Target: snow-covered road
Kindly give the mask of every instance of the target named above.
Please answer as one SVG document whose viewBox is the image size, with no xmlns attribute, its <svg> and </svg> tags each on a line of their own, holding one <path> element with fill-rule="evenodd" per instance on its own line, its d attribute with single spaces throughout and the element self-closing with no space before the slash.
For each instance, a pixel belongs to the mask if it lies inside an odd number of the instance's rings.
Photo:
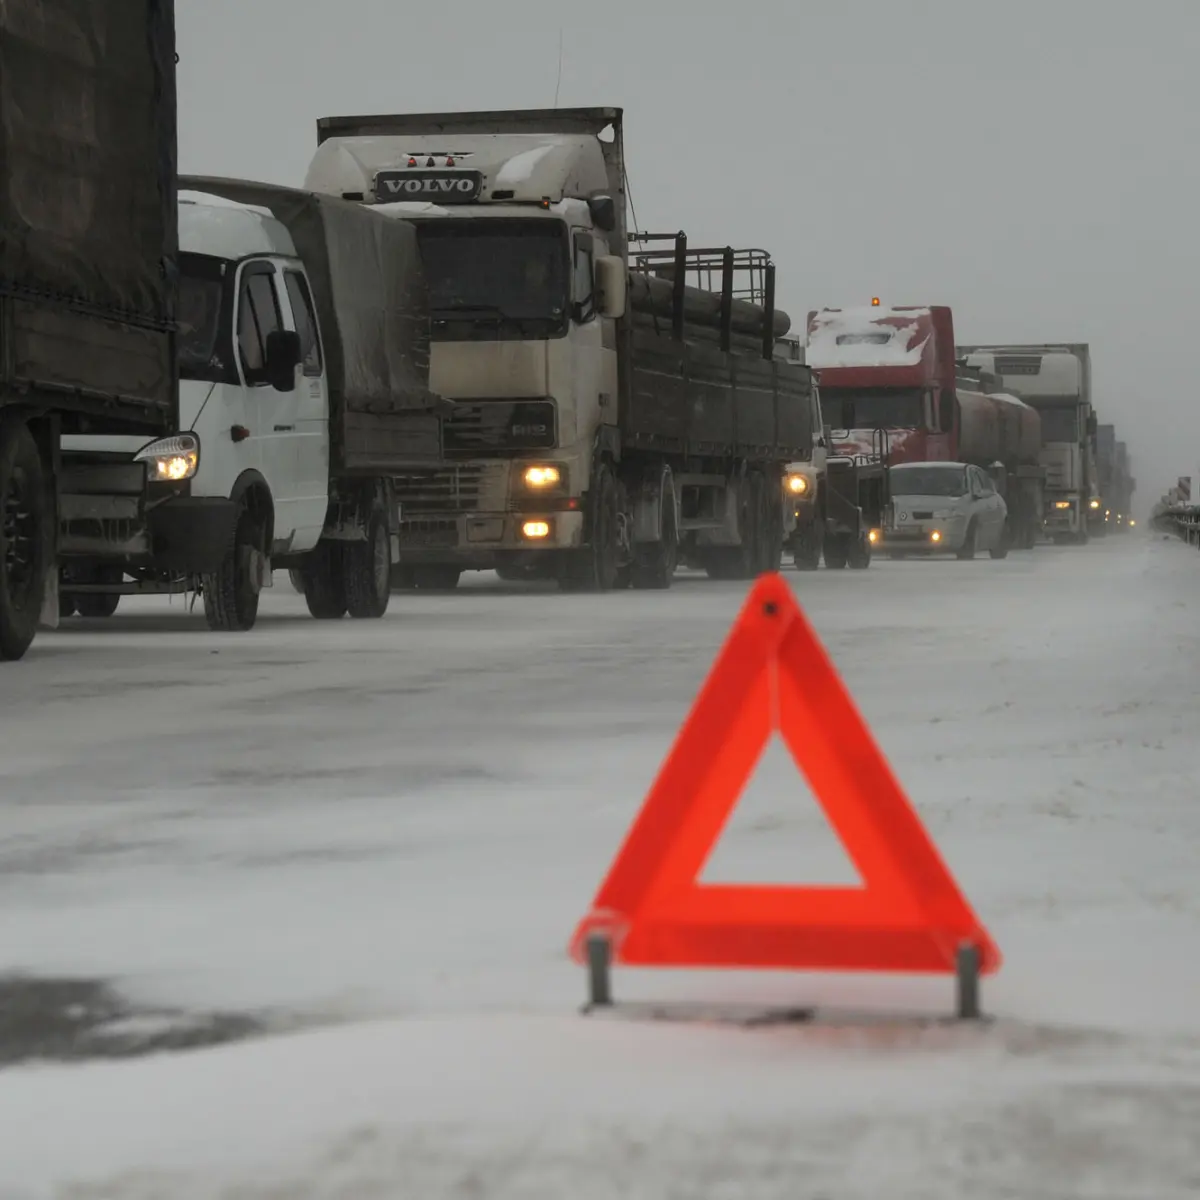
<svg viewBox="0 0 1200 1200">
<path fill-rule="evenodd" d="M 19 1061 L 0 1072 L 0 1198 L 48 1195 L 73 1180 L 72 1197 L 249 1197 L 519 1197 L 1054 1198 L 1173 1200 L 1200 1193 L 1200 750 L 1195 733 L 1200 561 L 1182 545 L 1132 537 L 977 562 L 877 562 L 869 571 L 787 575 L 964 891 L 1007 957 L 983 998 L 996 1023 L 983 1029 L 923 1024 L 902 1014 L 949 1012 L 948 981 L 868 977 L 617 972 L 618 997 L 770 1005 L 822 1004 L 827 1015 L 813 1025 L 748 1029 L 726 1023 L 652 1023 L 579 1017 L 585 981 L 564 950 L 745 595 L 746 587 L 681 576 L 672 592 L 569 597 L 470 577 L 455 595 L 396 595 L 384 623 L 315 624 L 281 575 L 252 634 L 215 636 L 177 602 L 129 601 L 111 622 L 70 622 L 0 673 L 0 971 L 74 981 L 80 1011 L 101 980 L 134 1010 L 181 1010 L 177 1017 L 132 1016 L 108 1029 L 114 1047 L 185 1027 L 188 1012 L 216 1038 L 267 1031 L 217 1048 L 66 1065 Z M 854 874 L 782 752 L 769 753 L 709 866 L 706 879 L 845 882 Z M 0 1065 L 36 1049 L 38 1025 L 22 1044 L 9 1018 Z"/>
</svg>

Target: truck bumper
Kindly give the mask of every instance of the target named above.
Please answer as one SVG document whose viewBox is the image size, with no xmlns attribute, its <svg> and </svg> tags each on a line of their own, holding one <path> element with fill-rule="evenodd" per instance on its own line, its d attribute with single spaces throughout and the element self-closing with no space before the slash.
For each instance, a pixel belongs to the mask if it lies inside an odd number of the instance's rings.
<svg viewBox="0 0 1200 1200">
<path fill-rule="evenodd" d="M 218 497 L 177 496 L 148 511 L 148 521 L 153 566 L 174 574 L 196 575 L 216 571 L 226 552 L 232 536 L 237 508 L 231 499 Z"/>
<path fill-rule="evenodd" d="M 1059 497 L 1068 501 L 1070 508 L 1055 508 L 1055 498 L 1047 501 L 1044 529 L 1049 536 L 1079 533 L 1081 526 L 1079 501 L 1073 497 Z"/>
<path fill-rule="evenodd" d="M 523 558 L 581 547 L 583 543 L 584 518 L 580 510 L 512 513 L 430 514 L 410 519 L 403 517 L 403 509 L 400 530 L 400 562 L 410 564 L 433 563 L 456 564 L 466 568 L 487 569 L 518 554 Z"/>
</svg>

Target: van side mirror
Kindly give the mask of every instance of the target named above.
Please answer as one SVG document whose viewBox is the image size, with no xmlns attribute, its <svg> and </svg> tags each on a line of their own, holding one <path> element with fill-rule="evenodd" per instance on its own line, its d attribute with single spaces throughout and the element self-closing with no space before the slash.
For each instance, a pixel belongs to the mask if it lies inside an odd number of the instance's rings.
<svg viewBox="0 0 1200 1200">
<path fill-rule="evenodd" d="M 290 392 L 295 390 L 295 370 L 302 360 L 299 334 L 295 331 L 283 330 L 276 330 L 269 333 L 266 339 L 264 376 L 274 389 L 281 392 Z"/>
<path fill-rule="evenodd" d="M 605 194 L 601 194 L 589 198 L 587 202 L 592 221 L 595 227 L 605 233 L 613 232 L 616 227 L 616 209 L 612 196 Z"/>
<path fill-rule="evenodd" d="M 607 255 L 596 258 L 594 266 L 597 300 L 597 310 L 602 317 L 617 319 L 625 315 L 627 298 L 627 273 L 625 263 L 621 257 Z"/>
</svg>

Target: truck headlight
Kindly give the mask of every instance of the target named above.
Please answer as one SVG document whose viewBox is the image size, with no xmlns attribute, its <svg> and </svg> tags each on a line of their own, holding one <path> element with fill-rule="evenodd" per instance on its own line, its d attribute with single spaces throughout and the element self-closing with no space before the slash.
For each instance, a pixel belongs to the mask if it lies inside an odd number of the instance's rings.
<svg viewBox="0 0 1200 1200">
<path fill-rule="evenodd" d="M 560 467 L 552 464 L 539 464 L 526 467 L 523 473 L 524 484 L 530 489 L 541 490 L 558 486 L 562 482 L 563 472 Z"/>
<path fill-rule="evenodd" d="M 149 481 L 154 482 L 180 482 L 193 478 L 198 468 L 200 449 L 199 439 L 191 432 L 157 440 L 142 448 L 134 457 L 135 462 L 147 463 Z"/>
<path fill-rule="evenodd" d="M 1055 501 L 1054 506 L 1057 510 L 1065 510 L 1071 508 L 1071 502 L 1061 500 L 1059 501 Z"/>
<path fill-rule="evenodd" d="M 795 496 L 803 496 L 809 491 L 809 480 L 805 475 L 797 474 L 791 474 L 786 477 L 786 485 L 788 492 Z"/>
<path fill-rule="evenodd" d="M 1100 501 L 1097 499 L 1092 499 L 1090 502 L 1090 509 L 1096 510 L 1100 508 Z"/>
</svg>

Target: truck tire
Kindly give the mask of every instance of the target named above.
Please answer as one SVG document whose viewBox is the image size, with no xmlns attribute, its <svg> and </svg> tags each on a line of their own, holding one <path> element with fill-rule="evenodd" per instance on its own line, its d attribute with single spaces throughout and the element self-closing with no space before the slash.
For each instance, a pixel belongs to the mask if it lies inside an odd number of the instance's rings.
<svg viewBox="0 0 1200 1200">
<path fill-rule="evenodd" d="M 342 549 L 343 582 L 347 611 L 352 619 L 379 619 L 387 612 L 391 591 L 391 547 L 384 511 L 374 506 L 368 516 L 366 541 L 344 543 Z"/>
<path fill-rule="evenodd" d="M 308 555 L 303 572 L 306 604 L 312 617 L 318 620 L 337 620 L 342 618 L 347 610 L 347 600 L 343 570 L 341 548 L 337 543 L 322 539 Z"/>
<path fill-rule="evenodd" d="M 262 552 L 263 531 L 247 500 L 243 497 L 233 527 L 223 561 L 216 572 L 202 577 L 202 590 L 205 615 L 210 630 L 222 632 L 244 632 L 252 628 L 256 622 L 259 605 L 259 593 L 253 582 L 253 554 Z"/>
<path fill-rule="evenodd" d="M 826 535 L 824 540 L 823 551 L 826 569 L 843 569 L 847 566 L 850 555 L 850 536 L 845 534 Z"/>
<path fill-rule="evenodd" d="M 782 487 L 777 479 L 772 487 L 772 477 L 768 474 L 758 475 L 761 498 L 762 526 L 760 573 L 777 573 L 782 565 L 783 541 Z"/>
<path fill-rule="evenodd" d="M 567 553 L 557 576 L 560 590 L 570 592 L 607 592 L 613 589 L 617 581 L 619 562 L 619 500 L 615 478 L 607 462 L 599 464 L 590 491 L 587 522 L 588 544 L 584 549 Z"/>
<path fill-rule="evenodd" d="M 96 619 L 109 618 L 115 614 L 121 599 L 120 593 L 76 593 L 70 596 L 74 609 L 81 617 Z M 124 577 L 124 571 L 118 566 L 103 566 L 89 572 L 87 579 L 78 581 L 98 584 L 107 583 L 120 584 Z M 60 614 L 62 605 L 60 600 Z"/>
<path fill-rule="evenodd" d="M 862 570 L 870 567 L 872 554 L 871 545 L 866 535 L 860 535 L 859 539 L 851 539 L 847 557 L 847 565 L 852 569 Z"/>
<path fill-rule="evenodd" d="M 51 565 L 54 545 L 53 512 L 44 465 L 37 444 L 27 426 L 21 421 L 0 421 L 0 660 L 17 661 L 25 655 L 35 636 L 41 611 L 46 574 Z"/>
<path fill-rule="evenodd" d="M 671 587 L 678 561 L 678 536 L 675 504 L 672 497 L 670 502 L 664 504 L 661 517 L 661 537 L 659 541 L 635 548 L 635 555 L 630 575 L 632 588 L 644 590 L 665 590 Z"/>
<path fill-rule="evenodd" d="M 793 563 L 797 570 L 806 571 L 814 571 L 819 568 L 821 559 L 822 539 L 815 523 L 802 531 L 798 530 L 793 535 L 792 546 Z"/>
<path fill-rule="evenodd" d="M 973 519 L 968 526 L 963 544 L 956 553 L 956 557 L 961 561 L 970 561 L 974 559 L 976 554 L 977 528 Z"/>
<path fill-rule="evenodd" d="M 289 580 L 293 589 L 298 595 L 305 595 L 305 584 L 303 571 L 293 568 L 288 571 Z"/>
</svg>

